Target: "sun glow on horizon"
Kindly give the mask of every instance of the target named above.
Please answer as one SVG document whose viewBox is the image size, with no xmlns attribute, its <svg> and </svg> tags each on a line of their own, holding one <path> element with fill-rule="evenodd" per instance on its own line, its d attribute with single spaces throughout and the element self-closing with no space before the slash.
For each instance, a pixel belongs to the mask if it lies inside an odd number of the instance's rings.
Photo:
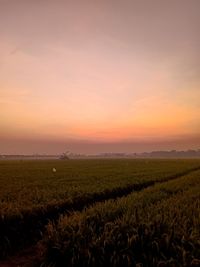
<svg viewBox="0 0 200 267">
<path fill-rule="evenodd" d="M 102 142 L 122 142 L 128 140 L 139 141 L 165 140 L 179 136 L 196 136 L 200 134 L 200 89 L 198 50 L 199 33 L 198 28 L 199 18 L 195 1 L 192 5 L 183 0 L 181 8 L 178 0 L 172 4 L 161 4 L 154 0 L 159 12 L 157 12 L 149 2 L 145 0 L 145 6 L 136 1 L 119 2 L 114 7 L 106 1 L 92 2 L 88 0 L 83 3 L 79 0 L 76 5 L 70 1 L 63 2 L 45 1 L 40 2 L 19 0 L 18 4 L 13 1 L 0 3 L 0 34 L 1 38 L 0 47 L 0 110 L 1 114 L 0 123 L 0 138 L 20 139 L 51 140 L 86 140 Z"/>
</svg>

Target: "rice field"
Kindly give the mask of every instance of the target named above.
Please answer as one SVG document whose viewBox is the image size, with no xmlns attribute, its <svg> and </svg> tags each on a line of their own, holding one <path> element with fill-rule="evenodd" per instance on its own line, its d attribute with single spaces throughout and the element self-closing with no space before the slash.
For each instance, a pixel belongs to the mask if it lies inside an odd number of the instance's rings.
<svg viewBox="0 0 200 267">
<path fill-rule="evenodd" d="M 200 264 L 200 171 L 196 171 L 191 175 L 187 175 L 172 181 L 156 185 L 151 188 L 147 188 L 140 192 L 133 193 L 116 201 L 109 200 L 103 204 L 98 204 L 82 212 L 76 212 L 70 216 L 64 216 L 60 217 L 58 224 L 48 223 L 47 232 L 42 242 L 45 253 L 46 262 L 55 266 L 200 266 L 195 264 Z"/>
<path fill-rule="evenodd" d="M 196 159 L 173 160 L 165 159 L 111 159 L 107 160 L 99 159 L 87 160 L 70 160 L 66 161 L 56 160 L 41 161 L 37 160 L 19 161 L 0 161 L 0 258 L 4 258 L 33 244 L 38 244 L 41 252 L 38 266 L 107 266 L 150 266 L 154 267 L 169 266 L 200 266 L 200 242 L 200 160 Z"/>
</svg>

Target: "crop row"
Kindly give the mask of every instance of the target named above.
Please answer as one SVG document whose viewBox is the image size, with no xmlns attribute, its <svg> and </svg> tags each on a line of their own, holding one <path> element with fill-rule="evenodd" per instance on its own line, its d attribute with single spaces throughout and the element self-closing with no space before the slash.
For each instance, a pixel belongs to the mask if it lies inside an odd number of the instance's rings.
<svg viewBox="0 0 200 267">
<path fill-rule="evenodd" d="M 49 223 L 46 234 L 41 244 L 44 255 L 43 262 L 43 266 L 67 266 L 71 267 L 80 266 L 86 267 L 101 266 L 142 266 L 146 267 L 177 266 L 199 266 L 200 262 L 200 170 L 181 178 L 151 187 L 139 192 L 131 194 L 115 201 L 110 200 L 104 203 L 98 204 L 81 212 L 76 212 L 70 216 L 62 216 L 57 224 L 53 223 Z"/>
</svg>

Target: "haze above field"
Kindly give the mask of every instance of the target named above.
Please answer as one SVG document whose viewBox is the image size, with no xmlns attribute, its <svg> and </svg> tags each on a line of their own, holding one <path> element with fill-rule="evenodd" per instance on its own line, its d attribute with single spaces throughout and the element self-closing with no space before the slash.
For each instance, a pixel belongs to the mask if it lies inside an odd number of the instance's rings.
<svg viewBox="0 0 200 267">
<path fill-rule="evenodd" d="M 76 153 L 127 152 L 138 152 L 171 149 L 197 149 L 200 145 L 200 57 L 199 49 L 200 45 L 199 16 L 200 0 L 150 0 L 134 0 L 70 1 L 0 0 L 0 153 L 26 154 L 33 153 L 60 153 L 68 149 Z"/>
</svg>

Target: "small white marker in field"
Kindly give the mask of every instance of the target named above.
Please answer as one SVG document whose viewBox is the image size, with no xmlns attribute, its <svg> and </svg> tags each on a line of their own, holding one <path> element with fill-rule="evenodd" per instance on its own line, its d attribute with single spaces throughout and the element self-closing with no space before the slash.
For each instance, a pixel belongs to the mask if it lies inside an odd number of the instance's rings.
<svg viewBox="0 0 200 267">
<path fill-rule="evenodd" d="M 56 172 L 56 168 L 54 168 L 51 170 L 55 173 Z"/>
</svg>

